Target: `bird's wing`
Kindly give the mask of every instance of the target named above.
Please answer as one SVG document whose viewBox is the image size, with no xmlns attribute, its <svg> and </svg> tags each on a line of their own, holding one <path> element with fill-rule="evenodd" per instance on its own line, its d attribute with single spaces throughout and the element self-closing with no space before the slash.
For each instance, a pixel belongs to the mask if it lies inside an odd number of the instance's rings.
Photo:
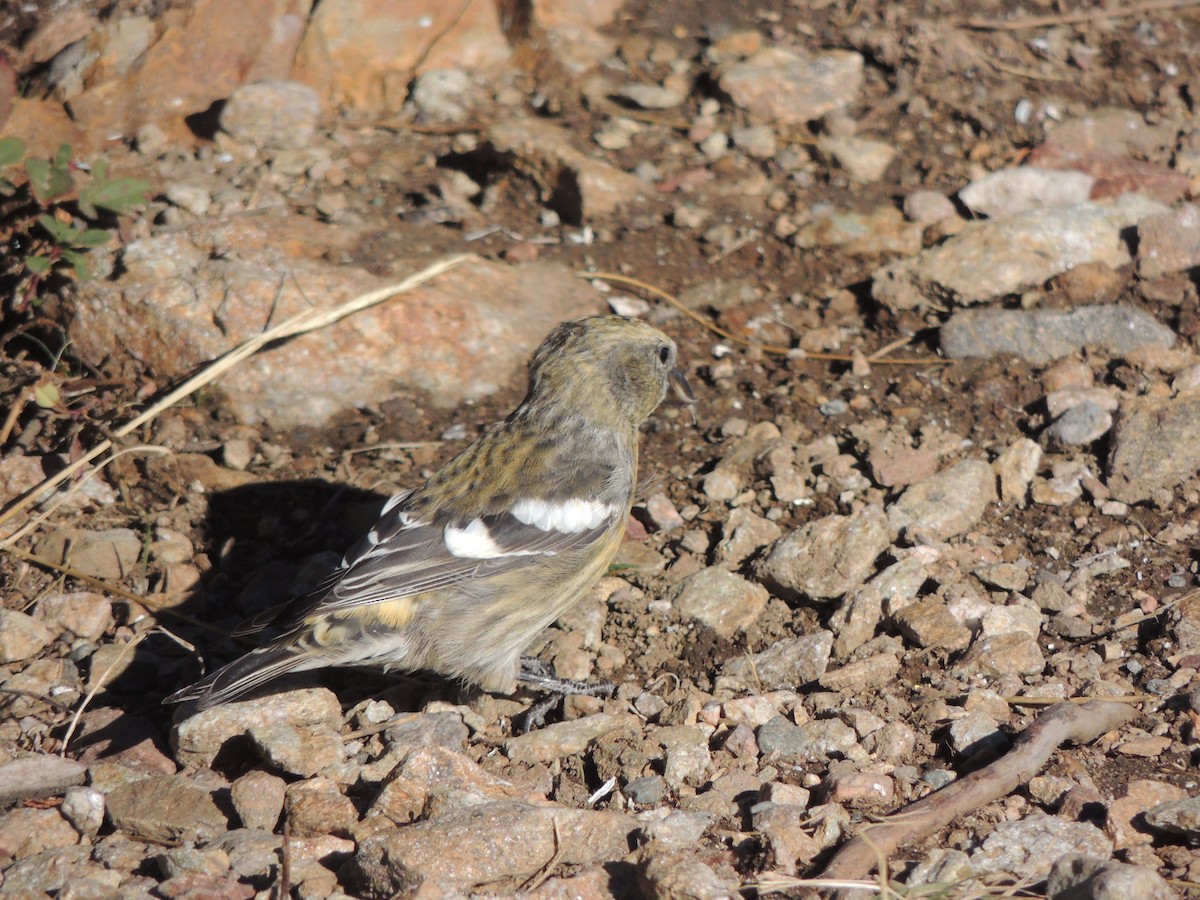
<svg viewBox="0 0 1200 900">
<path fill-rule="evenodd" d="M 308 596 L 312 602 L 304 616 L 321 615 L 358 606 L 410 597 L 467 580 L 496 575 L 524 566 L 537 559 L 586 548 L 615 526 L 616 517 L 624 518 L 625 508 L 600 499 L 522 500 L 506 510 L 482 514 L 468 521 L 423 520 L 405 502 L 407 495 L 400 495 L 388 502 L 379 521 L 346 555 L 332 577 Z"/>
</svg>

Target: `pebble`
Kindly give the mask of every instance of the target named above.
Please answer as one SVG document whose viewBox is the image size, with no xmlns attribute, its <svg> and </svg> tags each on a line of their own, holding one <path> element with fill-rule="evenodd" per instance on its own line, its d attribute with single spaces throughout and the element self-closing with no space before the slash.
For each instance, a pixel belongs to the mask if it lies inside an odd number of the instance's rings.
<svg viewBox="0 0 1200 900">
<path fill-rule="evenodd" d="M 45 559 L 71 567 L 83 574 L 102 579 L 115 580 L 125 577 L 137 565 L 142 549 L 142 538 L 134 531 L 125 527 L 96 531 L 73 528 L 63 528 L 52 531 L 35 544 L 35 554 Z"/>
<path fill-rule="evenodd" d="M 770 125 L 759 125 L 737 126 L 733 127 L 730 135 L 734 145 L 753 159 L 764 160 L 775 156 L 777 149 L 777 142 L 774 130 Z"/>
<path fill-rule="evenodd" d="M 951 750 L 961 758 L 969 758 L 982 754 L 989 757 L 998 755 L 1009 746 L 1008 738 L 999 730 L 997 721 L 989 715 L 980 711 L 972 711 L 953 721 L 948 730 Z"/>
<path fill-rule="evenodd" d="M 639 721 L 633 714 L 599 713 L 573 720 L 550 725 L 529 733 L 510 738 L 504 742 L 505 753 L 515 762 L 549 762 L 565 756 L 572 756 L 581 752 L 595 739 L 619 729 L 633 729 Z"/>
<path fill-rule="evenodd" d="M 1193 392 L 1166 399 L 1143 397 L 1126 402 L 1114 431 L 1108 463 L 1110 475 L 1107 483 L 1114 498 L 1129 504 L 1151 499 L 1158 490 L 1174 488 L 1200 471 L 1200 395 Z"/>
<path fill-rule="evenodd" d="M 222 463 L 228 468 L 239 471 L 245 471 L 253 460 L 254 452 L 253 442 L 245 438 L 232 438 L 224 442 L 221 449 L 222 455 Z"/>
<path fill-rule="evenodd" d="M 465 123 L 471 118 L 480 101 L 482 92 L 468 72 L 459 68 L 433 68 L 420 73 L 413 82 L 408 99 L 420 122 Z"/>
<path fill-rule="evenodd" d="M 906 639 L 921 648 L 939 648 L 952 651 L 964 649 L 971 643 L 972 632 L 956 620 L 943 600 L 937 597 L 927 597 L 906 606 L 894 613 L 892 619 L 896 627 Z"/>
<path fill-rule="evenodd" d="M 1193 839 L 1200 836 L 1200 797 L 1189 797 L 1182 799 L 1165 801 L 1157 804 L 1145 812 L 1144 820 L 1153 829 L 1170 834 L 1186 836 Z"/>
<path fill-rule="evenodd" d="M 1121 355 L 1142 347 L 1168 348 L 1174 345 L 1176 337 L 1173 331 L 1142 310 L 1116 305 L 1099 305 L 1079 308 L 1068 312 L 1057 310 L 980 309 L 955 312 L 942 326 L 940 340 L 943 351 L 952 358 L 1015 356 L 1035 364 L 1043 364 L 1078 352 L 1087 346 L 1096 347 L 1115 355 Z"/>
<path fill-rule="evenodd" d="M 720 671 L 719 682 L 731 689 L 773 690 L 779 688 L 793 689 L 817 680 L 825 672 L 829 662 L 833 641 L 832 632 L 821 630 L 800 637 L 777 639 L 766 649 L 748 656 L 737 655 L 725 662 Z"/>
<path fill-rule="evenodd" d="M 1006 218 L 1031 209 L 1068 206 L 1088 202 L 1095 179 L 1091 176 L 1077 171 L 1055 170 L 1027 167 L 1000 169 L 973 181 L 958 192 L 959 199 L 973 214 L 994 219 Z"/>
<path fill-rule="evenodd" d="M 1052 445 L 1063 446 L 1079 446 L 1092 443 L 1107 433 L 1111 429 L 1113 422 L 1112 414 L 1089 400 L 1072 407 L 1065 412 L 1046 429 L 1045 435 Z"/>
<path fill-rule="evenodd" d="M 1092 900 L 1177 900 L 1178 895 L 1154 869 L 1095 857 L 1082 853 L 1067 853 L 1054 861 L 1046 880 L 1046 896 L 1052 900 L 1069 900 L 1076 897 Z"/>
<path fill-rule="evenodd" d="M 1186 800 L 1188 791 L 1165 782 L 1146 779 L 1134 779 L 1121 784 L 1119 796 L 1107 804 L 1107 813 L 1104 827 L 1107 834 L 1112 838 L 1114 849 L 1121 850 L 1139 846 L 1150 846 L 1154 841 L 1154 835 L 1143 827 L 1144 814 L 1152 808 L 1168 802 Z"/>
<path fill-rule="evenodd" d="M 665 779 L 658 775 L 650 775 L 635 779 L 626 784 L 622 791 L 626 798 L 635 804 L 655 806 L 663 802 L 667 794 L 667 785 Z"/>
<path fill-rule="evenodd" d="M 765 609 L 769 595 L 765 588 L 731 572 L 715 568 L 706 568 L 686 578 L 671 595 L 671 602 L 683 617 L 699 621 L 723 637 L 729 637 L 749 627 Z"/>
<path fill-rule="evenodd" d="M 996 477 L 990 465 L 980 460 L 967 459 L 947 468 L 932 477 L 911 486 L 887 510 L 887 523 L 893 535 L 904 535 L 911 544 L 920 540 L 941 541 L 966 531 L 982 518 L 989 505 L 996 500 Z"/>
<path fill-rule="evenodd" d="M 759 802 L 751 810 L 753 828 L 765 838 L 774 858 L 774 868 L 787 874 L 794 875 L 798 865 L 806 865 L 820 853 L 821 847 L 801 824 L 807 819 L 807 803 L 799 804 L 780 802 Z"/>
<path fill-rule="evenodd" d="M 165 197 L 170 203 L 195 215 L 200 216 L 204 215 L 212 205 L 212 198 L 211 193 L 200 185 L 176 182 L 169 185 L 165 191 Z"/>
<path fill-rule="evenodd" d="M 231 787 L 231 802 L 245 828 L 264 830 L 271 833 L 279 820 L 284 805 L 286 782 L 281 778 L 261 770 L 251 770 L 235 780 Z"/>
<path fill-rule="evenodd" d="M 638 883 L 644 897 L 673 898 L 692 900 L 731 900 L 739 896 L 736 880 L 726 881 L 690 851 L 681 851 L 675 854 L 664 854 L 651 843 L 643 855 L 637 871 Z"/>
<path fill-rule="evenodd" d="M 260 147 L 281 149 L 306 147 L 314 140 L 321 113 L 321 98 L 314 89 L 298 82 L 284 81 L 261 81 L 236 87 L 221 110 L 219 120 L 222 130 L 238 141 Z"/>
<path fill-rule="evenodd" d="M 1192 203 L 1182 205 L 1165 213 L 1147 218 L 1138 223 L 1137 245 L 1138 249 L 1138 275 L 1144 279 L 1155 278 L 1180 272 L 1200 266 L 1200 204 Z"/>
<path fill-rule="evenodd" d="M 747 110 L 751 118 L 781 125 L 803 124 L 821 117 L 831 111 L 847 107 L 856 102 L 863 83 L 864 58 L 858 53 L 836 50 L 815 55 L 778 47 L 768 47 L 743 60 L 721 65 L 718 76 L 720 88 L 740 107 Z"/>
<path fill-rule="evenodd" d="M 711 499 L 719 501 L 728 501 L 733 499 L 740 493 L 742 480 L 735 471 L 725 468 L 718 468 L 704 476 L 702 484 L 702 489 L 705 495 Z"/>
<path fill-rule="evenodd" d="M 1090 403 L 1106 412 L 1116 412 L 1120 401 L 1114 391 L 1103 388 L 1086 387 L 1061 389 L 1049 392 L 1045 398 L 1046 407 L 1051 417 L 1056 418 L 1073 408 L 1086 403 Z"/>
<path fill-rule="evenodd" d="M 615 95 L 629 100 L 642 109 L 653 110 L 671 109 L 680 105 L 687 99 L 690 93 L 690 83 L 686 77 L 679 75 L 673 75 L 667 77 L 661 85 L 637 82 L 621 86 L 614 91 Z"/>
<path fill-rule="evenodd" d="M 9 663 L 21 661 L 34 657 L 55 639 L 55 634 L 35 617 L 15 610 L 0 609 L 0 663 Z"/>
<path fill-rule="evenodd" d="M 86 773 L 85 767 L 76 761 L 49 755 L 36 754 L 17 758 L 0 765 L 0 804 L 8 805 L 17 801 L 52 796 L 84 781 Z"/>
<path fill-rule="evenodd" d="M 284 810 L 292 834 L 300 837 L 332 834 L 347 838 L 358 819 L 357 810 L 352 800 L 341 793 L 336 783 L 327 778 L 318 777 L 295 782 L 286 786 Z"/>
<path fill-rule="evenodd" d="M 1125 194 L 1110 202 L 1094 202 L 1032 210 L 1001 220 L 968 222 L 959 233 L 915 256 L 887 264 L 873 274 L 872 297 L 891 310 L 925 307 L 927 296 L 946 298 L 964 306 L 1019 293 L 1029 287 L 1043 284 L 1059 274 L 1084 263 L 1099 262 L 1115 269 L 1131 262 L 1120 236 L 1121 231 L 1152 215 L 1165 211 L 1165 207 L 1139 194 Z"/>
<path fill-rule="evenodd" d="M 903 203 L 903 212 L 908 219 L 923 226 L 932 225 L 957 216 L 957 210 L 953 202 L 942 193 L 932 190 L 917 190 L 905 196 Z"/>
<path fill-rule="evenodd" d="M 1000 823 L 985 840 L 979 849 L 969 855 L 972 868 L 978 873 L 995 872 L 1019 873 L 1029 877 L 1045 877 L 1057 859 L 1068 853 L 1083 853 L 1108 858 L 1112 852 L 1112 842 L 1095 826 L 1085 822 L 1069 822 L 1057 817 L 1031 811 L 1021 820 Z"/>
<path fill-rule="evenodd" d="M 93 641 L 100 639 L 113 624 L 112 602 L 101 594 L 90 592 L 56 593 L 44 595 L 38 603 L 39 613 L 51 628 L 68 632 L 76 637 Z"/>
<path fill-rule="evenodd" d="M 93 787 L 73 787 L 66 791 L 59 808 L 60 812 L 75 828 L 80 834 L 89 837 L 94 837 L 103 825 L 106 805 L 104 795 Z"/>
<path fill-rule="evenodd" d="M 1039 675 L 1045 670 L 1045 660 L 1036 639 L 1026 633 L 1011 632 L 992 636 L 986 636 L 976 639 L 959 665 L 964 674 L 976 673 L 994 676 L 1014 675 L 1027 676 Z"/>
<path fill-rule="evenodd" d="M 835 161 L 850 177 L 852 181 L 863 184 L 873 183 L 881 180 L 897 153 L 897 149 L 894 144 L 851 136 L 840 137 L 824 136 L 818 138 L 817 146 L 819 152 Z"/>
<path fill-rule="evenodd" d="M 723 566 L 736 567 L 757 551 L 780 538 L 782 534 L 781 526 L 756 514 L 749 507 L 740 507 L 733 510 L 722 524 L 722 538 L 717 547 L 717 562 Z"/>
<path fill-rule="evenodd" d="M 851 516 L 829 516 L 810 522 L 774 543 L 758 569 L 761 577 L 786 597 L 800 597 L 817 600 L 831 600 L 862 584 L 874 571 L 876 559 L 889 547 L 888 520 L 878 506 L 867 506 Z"/>
<path fill-rule="evenodd" d="M 853 772 L 833 772 L 824 779 L 820 786 L 820 797 L 825 802 L 843 804 L 860 807 L 890 804 L 894 798 L 895 790 L 894 780 L 886 775 Z"/>
<path fill-rule="evenodd" d="M 890 653 L 878 653 L 847 664 L 838 669 L 827 671 L 817 679 L 819 686 L 832 691 L 849 691 L 859 693 L 876 690 L 892 683 L 900 670 L 900 661 L 897 655 Z"/>
<path fill-rule="evenodd" d="M 338 732 L 326 727 L 297 726 L 285 721 L 273 721 L 254 725 L 245 733 L 266 762 L 285 773 L 307 777 L 342 761 L 346 755 L 343 740 Z"/>
<path fill-rule="evenodd" d="M 816 203 L 808 209 L 809 220 L 792 234 L 792 242 L 800 249 L 825 248 L 837 248 L 847 254 L 869 256 L 896 254 L 906 257 L 919 253 L 922 245 L 922 227 L 907 220 L 901 212 L 890 205 L 880 206 L 868 212 L 836 209 L 828 204 Z"/>
<path fill-rule="evenodd" d="M 229 825 L 225 815 L 218 807 L 211 792 L 186 776 L 170 775 L 153 775 L 115 787 L 106 794 L 107 813 L 114 827 L 133 838 L 158 843 L 170 843 L 182 840 L 210 840 L 227 830 Z"/>
<path fill-rule="evenodd" d="M 1042 448 L 1035 441 L 1021 436 L 1004 449 L 992 464 L 1000 483 L 1000 497 L 1003 502 L 1024 505 L 1032 481 L 1040 464 L 1042 456 Z"/>
</svg>

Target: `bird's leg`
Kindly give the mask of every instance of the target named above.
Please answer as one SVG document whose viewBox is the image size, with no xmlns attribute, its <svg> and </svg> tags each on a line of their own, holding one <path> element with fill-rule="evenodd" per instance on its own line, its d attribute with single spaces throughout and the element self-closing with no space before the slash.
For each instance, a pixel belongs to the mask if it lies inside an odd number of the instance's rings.
<svg viewBox="0 0 1200 900">
<path fill-rule="evenodd" d="M 546 694 L 528 708 L 524 718 L 523 732 L 527 733 L 533 729 L 544 726 L 546 715 L 567 696 L 583 696 L 612 697 L 617 686 L 607 683 L 590 683 L 578 680 L 557 678 L 552 673 L 553 667 L 533 657 L 522 657 L 518 681 Z"/>
</svg>

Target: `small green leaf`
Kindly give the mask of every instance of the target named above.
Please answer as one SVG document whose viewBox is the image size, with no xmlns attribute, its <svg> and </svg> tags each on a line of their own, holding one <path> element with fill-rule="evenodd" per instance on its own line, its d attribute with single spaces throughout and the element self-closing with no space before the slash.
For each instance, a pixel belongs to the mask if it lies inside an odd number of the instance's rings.
<svg viewBox="0 0 1200 900">
<path fill-rule="evenodd" d="M 78 246 L 85 247 L 90 247 L 103 245 L 109 241 L 111 236 L 107 231 L 100 229 L 88 229 L 76 235 L 73 239 L 73 243 Z"/>
<path fill-rule="evenodd" d="M 55 167 L 62 170 L 69 169 L 72 153 L 70 144 L 64 142 L 60 147 L 53 161 Z"/>
<path fill-rule="evenodd" d="M 95 179 L 91 185 L 80 193 L 80 208 L 88 215 L 88 208 L 101 208 L 117 213 L 122 213 L 133 207 L 146 204 L 146 194 L 150 186 L 146 180 L 132 178 L 123 178 L 112 181 Z M 95 218 L 94 214 L 90 214 L 90 218 Z"/>
<path fill-rule="evenodd" d="M 38 224 L 51 235 L 52 239 L 59 245 L 69 245 L 84 231 L 83 226 L 72 223 L 65 223 L 47 215 L 39 215 L 37 219 Z"/>
<path fill-rule="evenodd" d="M 45 206 L 66 195 L 74 188 L 74 180 L 68 169 L 55 166 L 48 160 L 31 157 L 25 161 L 25 167 L 35 198 Z"/>
<path fill-rule="evenodd" d="M 15 137 L 0 139 L 0 166 L 7 166 L 12 165 L 18 162 L 23 158 L 25 151 L 25 146 L 23 141 Z"/>
<path fill-rule="evenodd" d="M 57 386 L 51 383 L 43 383 L 34 388 L 34 400 L 37 405 L 44 409 L 52 409 L 58 407 L 61 403 L 61 396 Z"/>
<path fill-rule="evenodd" d="M 72 250 L 64 250 L 62 254 L 62 258 L 73 266 L 78 281 L 84 281 L 90 280 L 91 276 L 86 256 L 80 252 Z"/>
<path fill-rule="evenodd" d="M 30 273 L 37 275 L 43 274 L 48 271 L 52 266 L 52 261 L 47 257 L 40 255 L 33 255 L 25 258 L 25 266 Z"/>
</svg>

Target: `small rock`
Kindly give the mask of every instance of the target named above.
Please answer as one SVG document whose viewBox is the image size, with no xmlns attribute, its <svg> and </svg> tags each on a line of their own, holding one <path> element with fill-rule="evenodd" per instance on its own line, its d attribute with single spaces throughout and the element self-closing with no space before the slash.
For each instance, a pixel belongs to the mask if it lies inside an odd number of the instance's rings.
<svg viewBox="0 0 1200 900">
<path fill-rule="evenodd" d="M 822 781 L 820 794 L 822 801 L 828 803 L 847 804 L 858 807 L 888 804 L 893 800 L 895 791 L 893 779 L 887 776 L 862 772 L 833 772 Z"/>
<path fill-rule="evenodd" d="M 999 220 L 1035 208 L 1068 206 L 1089 201 L 1094 178 L 1081 172 L 1053 170 L 1027 167 L 1001 169 L 975 180 L 959 191 L 958 197 L 972 213 Z"/>
<path fill-rule="evenodd" d="M 988 464 L 980 460 L 964 460 L 923 481 L 909 487 L 887 510 L 887 522 L 893 535 L 904 534 L 910 542 L 924 538 L 934 541 L 943 541 L 967 530 L 980 520 L 987 508 L 996 498 L 996 475 Z"/>
<path fill-rule="evenodd" d="M 1024 606 L 992 606 L 984 614 L 980 623 L 983 636 L 996 636 L 1015 633 L 1024 634 L 1035 639 L 1040 635 L 1043 618 L 1037 610 Z"/>
<path fill-rule="evenodd" d="M 1181 799 L 1160 802 L 1145 812 L 1144 819 L 1147 825 L 1156 830 L 1170 834 L 1187 836 L 1192 839 L 1200 835 L 1200 798 L 1189 797 Z"/>
<path fill-rule="evenodd" d="M 862 584 L 875 568 L 875 561 L 890 545 L 887 520 L 879 507 L 867 506 L 851 516 L 829 516 L 809 523 L 774 543 L 759 569 L 761 577 L 786 596 L 822 600 L 831 600 Z"/>
<path fill-rule="evenodd" d="M 1114 433 L 1108 464 L 1110 474 L 1108 484 L 1114 498 L 1129 504 L 1149 499 L 1157 490 L 1173 488 L 1200 471 L 1200 395 L 1189 393 L 1168 399 L 1144 397 L 1129 401 L 1121 410 Z"/>
<path fill-rule="evenodd" d="M 501 800 L 475 805 L 435 821 L 421 821 L 399 829 L 389 829 L 363 839 L 350 863 L 340 871 L 345 883 L 352 886 L 356 895 L 377 896 L 412 895 L 436 886 L 439 892 L 467 893 L 480 886 L 499 883 L 520 884 L 540 873 L 548 860 L 555 859 L 564 866 L 577 867 L 624 857 L 628 852 L 630 835 L 637 823 L 620 813 L 531 804 L 515 800 Z"/>
<path fill-rule="evenodd" d="M 30 615 L 14 610 L 0 609 L 0 663 L 11 663 L 33 658 L 55 639 L 55 635 L 42 622 Z"/>
<path fill-rule="evenodd" d="M 221 110 L 219 118 L 221 129 L 238 141 L 260 147 L 285 149 L 306 147 L 313 141 L 321 112 L 321 102 L 318 93 L 306 84 L 289 81 L 265 81 L 237 86 Z"/>
<path fill-rule="evenodd" d="M 116 828 L 133 838 L 158 843 L 172 843 L 184 840 L 210 840 L 228 829 L 229 823 L 214 801 L 212 793 L 184 776 L 170 775 L 153 775 L 119 786 L 108 792 L 106 798 L 108 816 Z"/>
<path fill-rule="evenodd" d="M 740 507 L 731 511 L 722 524 L 722 538 L 717 548 L 717 563 L 731 568 L 740 566 L 746 559 L 782 536 L 782 530 L 779 525 L 755 513 L 747 507 Z"/>
<path fill-rule="evenodd" d="M 856 101 L 863 81 L 863 56 L 847 51 L 830 51 L 816 56 L 779 47 L 771 47 L 757 52 L 747 59 L 722 66 L 718 76 L 720 86 L 738 106 L 747 110 L 752 119 L 785 125 L 805 123 L 819 118 L 832 110 L 845 108 Z"/>
<path fill-rule="evenodd" d="M 245 438 L 231 438 L 222 445 L 222 462 L 228 468 L 243 472 L 253 460 L 254 450 L 252 442 Z"/>
<path fill-rule="evenodd" d="M 1164 211 L 1163 205 L 1137 194 L 1126 194 L 1110 202 L 1036 209 L 1001 220 L 970 222 L 957 234 L 912 258 L 901 259 L 876 270 L 873 276 L 872 296 L 890 309 L 912 309 L 925 306 L 927 297 L 944 298 L 965 306 L 1006 296 L 1045 282 L 1074 267 L 1089 262 L 1102 262 L 1115 270 L 1131 261 L 1120 232 L 1145 218 Z"/>
<path fill-rule="evenodd" d="M 702 489 L 705 495 L 711 499 L 721 501 L 728 501 L 734 499 L 741 492 L 741 479 L 736 472 L 730 469 L 719 467 L 705 476 L 702 483 Z"/>
<path fill-rule="evenodd" d="M 956 620 L 943 600 L 937 597 L 926 597 L 902 608 L 892 616 L 893 622 L 904 637 L 918 647 L 927 648 L 939 648 L 953 651 L 964 649 L 970 644 L 972 636 L 971 631 Z"/>
<path fill-rule="evenodd" d="M 818 684 L 827 690 L 861 692 L 873 691 L 892 683 L 900 670 L 900 659 L 892 653 L 879 653 L 845 665 L 838 669 L 827 671 L 818 678 Z"/>
<path fill-rule="evenodd" d="M 1109 432 L 1113 421 L 1112 414 L 1090 401 L 1086 401 L 1067 410 L 1046 429 L 1046 437 L 1052 444 L 1060 446 L 1078 446 L 1090 444 Z"/>
<path fill-rule="evenodd" d="M 765 608 L 769 597 L 766 589 L 733 573 L 714 568 L 706 568 L 686 578 L 671 595 L 672 603 L 682 616 L 700 621 L 722 637 L 729 637 L 749 627 Z"/>
<path fill-rule="evenodd" d="M 728 882 L 720 877 L 713 869 L 695 856 L 693 850 L 685 850 L 674 853 L 664 853 L 651 843 L 642 855 L 638 870 L 638 883 L 644 896 L 658 898 L 662 900 L 735 900 L 740 894 L 735 881 Z"/>
<path fill-rule="evenodd" d="M 859 745 L 853 729 L 836 719 L 821 719 L 809 721 L 799 726 L 794 725 L 782 717 L 775 717 L 759 728 L 757 738 L 764 758 L 773 753 L 781 756 L 815 762 L 832 758 L 845 758 Z"/>
<path fill-rule="evenodd" d="M 685 77 L 669 76 L 661 85 L 637 82 L 619 87 L 614 93 L 619 96 L 629 100 L 642 109 L 654 110 L 669 109 L 681 105 L 690 94 L 690 84 Z"/>
<path fill-rule="evenodd" d="M 65 792 L 59 808 L 62 814 L 75 828 L 80 834 L 89 837 L 95 837 L 103 823 L 106 805 L 104 795 L 93 787 L 73 787 Z"/>
<path fill-rule="evenodd" d="M 82 784 L 86 775 L 86 768 L 74 760 L 55 756 L 37 754 L 14 759 L 0 766 L 0 804 L 7 806 L 18 800 L 36 799 L 61 793 L 73 785 Z M 0 629 L 4 628 L 4 621 L 0 618 Z"/>
<path fill-rule="evenodd" d="M 252 725 L 246 733 L 265 761 L 281 771 L 303 777 L 309 777 L 326 768 L 342 761 L 345 756 L 345 746 L 339 733 L 333 729 L 309 726 L 297 726 L 285 721 L 273 721 L 258 725 Z"/>
<path fill-rule="evenodd" d="M 347 837 L 358 820 L 356 808 L 352 800 L 341 793 L 336 783 L 327 778 L 318 777 L 296 782 L 286 787 L 285 800 L 285 812 L 293 834 L 301 837 L 331 834 Z"/>
<path fill-rule="evenodd" d="M 960 758 L 968 758 L 983 754 L 990 757 L 998 754 L 1007 748 L 1009 744 L 1007 737 L 998 729 L 997 722 L 989 715 L 980 711 L 973 711 L 953 721 L 949 727 L 950 747 Z"/>
<path fill-rule="evenodd" d="M 821 136 L 817 142 L 817 149 L 823 154 L 835 160 L 847 173 L 853 181 L 865 184 L 880 181 L 897 152 L 895 145 L 888 143 L 850 136 L 844 137 Z"/>
<path fill-rule="evenodd" d="M 504 744 L 505 753 L 515 762 L 549 762 L 556 759 L 581 753 L 594 739 L 613 731 L 632 727 L 640 721 L 631 714 L 600 713 L 574 720 L 553 724 L 533 732 L 508 739 Z"/>
<path fill-rule="evenodd" d="M 1049 392 L 1045 398 L 1046 408 L 1051 417 L 1057 418 L 1073 408 L 1088 402 L 1106 412 L 1114 412 L 1118 409 L 1119 401 L 1115 393 L 1105 388 L 1082 387 L 1056 390 Z"/>
<path fill-rule="evenodd" d="M 1028 634 L 1011 632 L 1006 634 L 977 638 L 960 664 L 962 671 L 967 674 L 978 673 L 995 676 L 1012 675 L 1040 675 L 1045 668 L 1045 660 L 1037 641 Z"/>
<path fill-rule="evenodd" d="M 246 828 L 264 830 L 271 833 L 277 824 L 284 805 L 286 784 L 282 778 L 260 770 L 252 770 L 236 779 L 231 786 L 231 799 L 235 810 Z"/>
<path fill-rule="evenodd" d="M 1147 867 L 1130 865 L 1112 860 L 1098 858 L 1080 853 L 1068 853 L 1055 860 L 1047 877 L 1046 894 L 1049 900 L 1127 900 L 1134 897 L 1140 900 L 1177 900 L 1178 895 L 1156 871 Z"/>
<path fill-rule="evenodd" d="M 785 638 L 774 641 L 766 650 L 748 656 L 735 656 L 723 664 L 719 678 L 731 689 L 766 690 L 781 688 L 793 689 L 818 679 L 825 671 L 829 662 L 832 643 L 832 633 L 823 630 L 795 638 Z"/>
<path fill-rule="evenodd" d="M 98 640 L 113 624 L 112 603 L 103 595 L 90 592 L 46 594 L 39 602 L 39 611 L 49 625 L 62 631 L 66 631 L 79 638 L 94 641 Z"/>
<path fill-rule="evenodd" d="M 1104 834 L 1094 826 L 1085 822 L 1068 822 L 1056 817 L 1034 812 L 1017 821 L 1001 823 L 990 834 L 979 849 L 970 855 L 971 865 L 976 872 L 998 872 L 1019 873 L 1032 877 L 1043 877 L 1048 874 L 1054 862 L 1065 854 L 1082 853 L 1107 858 L 1111 856 L 1112 844 Z"/>
<path fill-rule="evenodd" d="M 765 802 L 754 805 L 752 812 L 752 825 L 766 840 L 774 858 L 775 868 L 787 874 L 796 874 L 797 864 L 804 865 L 809 863 L 821 852 L 821 847 L 805 829 L 802 824 L 808 816 L 805 806 L 774 802 Z"/>
<path fill-rule="evenodd" d="M 954 313 L 941 328 L 941 343 L 943 351 L 952 358 L 993 357 L 1012 354 L 1035 364 L 1043 364 L 1075 353 L 1088 346 L 1097 347 L 1117 356 L 1141 347 L 1172 347 L 1176 341 L 1174 332 L 1143 311 L 1118 305 L 1086 306 L 1067 312 L 1045 309 L 1026 310 L 994 309 L 967 310 Z"/>
<path fill-rule="evenodd" d="M 847 254 L 869 256 L 897 254 L 907 257 L 919 253 L 922 243 L 922 229 L 920 225 L 909 222 L 900 211 L 889 205 L 877 207 L 867 213 L 837 209 L 827 204 L 817 203 L 809 209 L 809 220 L 792 234 L 792 242 L 800 249 L 823 248 L 838 248 Z M 832 401 L 827 408 L 836 409 L 839 405 Z"/>
<path fill-rule="evenodd" d="M 212 205 L 212 198 L 211 193 L 200 185 L 184 183 L 173 183 L 168 186 L 165 192 L 166 199 L 173 205 L 195 215 L 200 216 L 204 215 Z"/>
<path fill-rule="evenodd" d="M 462 123 L 468 121 L 482 100 L 482 91 L 475 83 L 470 74 L 461 68 L 434 68 L 420 73 L 414 81 L 407 100 L 416 112 L 418 120 L 423 123 L 431 122 Z"/>
<path fill-rule="evenodd" d="M 776 135 L 771 125 L 761 125 L 735 126 L 731 131 L 731 138 L 735 146 L 753 159 L 768 159 L 776 155 L 777 149 Z"/>
<path fill-rule="evenodd" d="M 626 784 L 622 791 L 626 798 L 635 804 L 657 806 L 666 798 L 667 786 L 665 779 L 658 775 L 651 775 L 635 779 Z"/>
<path fill-rule="evenodd" d="M 1036 473 L 1042 457 L 1042 449 L 1037 443 L 1027 438 L 1022 437 L 1015 440 L 1001 453 L 993 463 L 993 468 L 999 477 L 1000 485 L 1001 501 L 1023 505 L 1033 478 Z"/>
<path fill-rule="evenodd" d="M 917 190 L 906 196 L 903 203 L 903 210 L 906 217 L 912 221 L 923 226 L 932 225 L 956 216 L 957 212 L 955 205 L 950 199 L 940 192 L 931 190 Z"/>
<path fill-rule="evenodd" d="M 86 575 L 107 580 L 116 580 L 125 577 L 136 566 L 142 550 L 142 539 L 135 531 L 125 528 L 117 528 L 100 531 L 90 531 L 74 528 L 56 529 L 39 541 L 35 547 L 36 555 L 54 562 L 66 565 Z"/>
<path fill-rule="evenodd" d="M 646 511 L 657 531 L 668 532 L 684 527 L 685 522 L 669 498 L 664 493 L 656 493 L 646 499 Z"/>
<path fill-rule="evenodd" d="M 1135 779 L 1122 785 L 1121 795 L 1108 804 L 1105 826 L 1106 833 L 1112 838 L 1115 849 L 1120 850 L 1140 846 L 1148 846 L 1153 843 L 1154 837 L 1146 827 L 1144 816 L 1147 810 L 1167 802 L 1187 799 L 1187 791 L 1164 782 L 1145 779 Z"/>
<path fill-rule="evenodd" d="M 486 772 L 464 754 L 441 747 L 409 749 L 383 778 L 382 785 L 369 808 L 367 818 L 382 816 L 402 826 L 426 816 L 435 796 L 440 792 L 468 798 L 475 802 L 510 799 L 536 800 L 535 792 L 522 790 L 513 784 Z"/>
<path fill-rule="evenodd" d="M 1138 223 L 1138 273 L 1142 279 L 1156 278 L 1200 266 L 1200 204 L 1191 203 L 1183 205 L 1162 214 L 1150 217 Z"/>
</svg>

